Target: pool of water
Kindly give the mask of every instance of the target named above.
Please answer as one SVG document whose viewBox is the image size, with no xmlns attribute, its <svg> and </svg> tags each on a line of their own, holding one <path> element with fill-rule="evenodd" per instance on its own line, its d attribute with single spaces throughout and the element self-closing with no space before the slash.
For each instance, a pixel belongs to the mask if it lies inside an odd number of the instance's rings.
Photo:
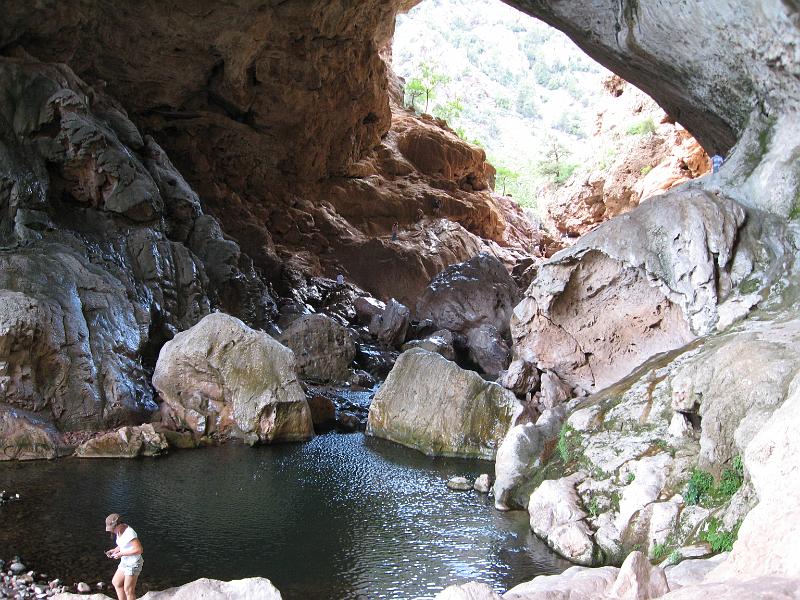
<svg viewBox="0 0 800 600">
<path fill-rule="evenodd" d="M 179 585 L 201 577 L 228 580 L 254 576 L 268 577 L 287 600 L 414 599 L 431 598 L 445 586 L 477 579 L 503 591 L 538 574 L 559 572 L 568 566 L 530 533 L 525 512 L 498 513 L 487 497 L 473 492 L 451 492 L 444 486 L 448 477 L 492 472 L 492 463 L 454 459 L 433 459 L 398 445 L 357 434 L 329 433 L 306 443 L 251 448 L 234 446 L 179 452 L 157 459 L 117 460 L 66 459 L 54 462 L 0 463 L 0 488 L 20 493 L 22 500 L 0 507 L 0 558 L 17 552 L 35 568 L 70 581 L 109 581 L 116 564 L 102 554 L 113 545 L 104 530 L 104 516 L 119 511 L 138 533 L 146 552 L 139 592 Z"/>
</svg>

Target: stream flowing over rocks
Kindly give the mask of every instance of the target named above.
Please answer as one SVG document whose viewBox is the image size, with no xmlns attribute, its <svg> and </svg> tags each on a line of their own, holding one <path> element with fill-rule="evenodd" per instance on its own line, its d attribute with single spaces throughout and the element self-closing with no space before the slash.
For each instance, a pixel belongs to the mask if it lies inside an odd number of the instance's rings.
<svg viewBox="0 0 800 600">
<path fill-rule="evenodd" d="M 442 120 L 405 111 L 389 48 L 396 16 L 419 0 L 195 3 L 166 0 L 132 8 L 113 3 L 8 0 L 0 24 L 0 460 L 134 458 L 231 441 L 254 445 L 303 440 L 332 427 L 392 440 L 430 455 L 495 459 L 493 505 L 501 511 L 525 511 L 532 531 L 575 567 L 498 592 L 481 583 L 459 583 L 439 593 L 438 599 L 800 598 L 800 441 L 800 319 L 797 271 L 800 242 L 800 6 L 796 0 L 619 1 L 578 2 L 507 0 L 509 4 L 564 31 L 591 56 L 654 98 L 669 125 L 678 121 L 709 153 L 726 156 L 720 171 L 701 177 L 706 156 L 677 133 L 687 173 L 650 197 L 653 181 L 635 181 L 638 163 L 616 165 L 607 179 L 578 182 L 577 206 L 552 216 L 565 234 L 585 234 L 567 248 L 532 225 L 514 202 L 491 192 L 495 173 L 483 150 L 462 140 Z M 204 579 L 144 598 L 281 598 L 268 579 L 256 578 L 227 582 Z M 652 140 L 636 148 L 666 170 L 663 143 Z"/>
</svg>

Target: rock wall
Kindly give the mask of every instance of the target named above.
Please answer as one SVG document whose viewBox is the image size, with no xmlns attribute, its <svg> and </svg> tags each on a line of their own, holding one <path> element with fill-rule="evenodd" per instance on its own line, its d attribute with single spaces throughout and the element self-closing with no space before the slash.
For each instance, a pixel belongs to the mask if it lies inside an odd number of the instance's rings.
<svg viewBox="0 0 800 600">
<path fill-rule="evenodd" d="M 21 48 L 43 60 L 66 62 L 80 75 L 121 100 L 137 124 L 157 139 L 201 198 L 204 211 L 216 218 L 281 295 L 289 295 L 294 284 L 293 269 L 312 275 L 344 275 L 385 300 L 393 296 L 407 302 L 441 269 L 486 249 L 514 260 L 503 248 L 527 249 L 535 244 L 533 232 L 520 211 L 492 198 L 486 186 L 493 173 L 481 150 L 462 141 L 441 123 L 427 122 L 390 107 L 387 72 L 380 51 L 393 31 L 395 13 L 405 2 L 374 3 L 320 2 L 266 4 L 245 0 L 223 6 L 213 2 L 190 5 L 180 0 L 138 6 L 135 13 L 112 5 L 83 2 L 66 9 L 51 1 L 32 8 L 14 1 L 0 26 L 0 46 L 16 53 Z M 389 244 L 394 221 L 408 234 Z M 99 37 L 88 32 L 99 30 L 117 33 Z"/>
<path fill-rule="evenodd" d="M 68 67 L 43 64 L 29 58 L 0 58 L 0 244 L 0 307 L 0 387 L 3 403 L 38 414 L 63 429 L 97 428 L 144 420 L 156 407 L 148 378 L 160 344 L 207 313 L 212 305 L 224 306 L 256 326 L 267 323 L 274 308 L 269 293 L 235 243 L 225 239 L 213 219 L 202 214 L 198 199 L 152 138 L 141 135 L 118 105 L 77 78 Z"/>
</svg>

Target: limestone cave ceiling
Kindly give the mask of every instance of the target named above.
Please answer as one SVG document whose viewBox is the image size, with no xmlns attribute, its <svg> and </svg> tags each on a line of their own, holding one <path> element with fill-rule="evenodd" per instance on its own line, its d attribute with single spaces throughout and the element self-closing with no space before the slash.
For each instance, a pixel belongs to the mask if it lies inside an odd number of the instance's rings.
<svg viewBox="0 0 800 600">
<path fill-rule="evenodd" d="M 396 13 L 419 3 L 415 0 L 385 2 L 241 0 L 223 3 L 209 1 L 81 2 L 66 3 L 49 0 L 35 4 L 15 0 L 5 2 L 0 44 L 6 54 L 19 47 L 42 61 L 65 62 L 91 85 L 105 85 L 108 92 L 122 102 L 140 124 L 155 131 L 166 127 L 171 135 L 203 131 L 210 143 L 224 136 L 222 128 L 234 129 L 232 135 L 248 136 L 260 159 L 255 172 L 270 167 L 291 178 L 306 180 L 342 172 L 375 145 L 390 124 L 385 67 L 379 56 L 380 46 L 390 38 Z M 592 57 L 649 93 L 709 149 L 726 152 L 740 135 L 754 106 L 760 104 L 768 111 L 776 91 L 796 86 L 800 67 L 793 41 L 797 25 L 797 10 L 791 2 L 719 0 L 713 2 L 638 0 L 565 1 L 507 0 L 509 4 L 564 31 Z"/>
</svg>

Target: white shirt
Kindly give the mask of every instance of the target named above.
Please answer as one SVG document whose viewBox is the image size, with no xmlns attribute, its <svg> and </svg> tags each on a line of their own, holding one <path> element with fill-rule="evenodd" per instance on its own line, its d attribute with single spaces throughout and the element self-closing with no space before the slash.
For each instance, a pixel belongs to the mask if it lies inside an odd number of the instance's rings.
<svg viewBox="0 0 800 600">
<path fill-rule="evenodd" d="M 125 530 L 120 534 L 116 536 L 116 541 L 120 551 L 124 553 L 134 548 L 132 541 L 138 537 L 136 533 L 131 526 L 127 526 Z"/>
</svg>

